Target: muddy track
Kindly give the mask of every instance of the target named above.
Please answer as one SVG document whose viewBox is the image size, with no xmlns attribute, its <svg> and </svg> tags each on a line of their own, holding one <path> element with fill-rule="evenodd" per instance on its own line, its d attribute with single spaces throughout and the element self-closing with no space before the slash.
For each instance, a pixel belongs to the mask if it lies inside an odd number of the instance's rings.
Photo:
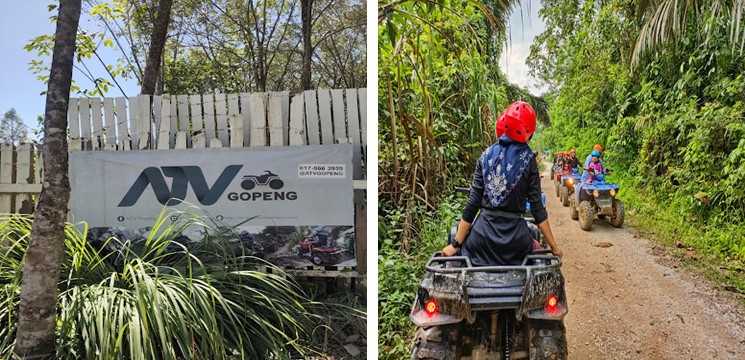
<svg viewBox="0 0 745 360">
<path fill-rule="evenodd" d="M 553 231 L 564 252 L 564 264 L 562 270 L 566 279 L 566 290 L 569 303 L 569 313 L 565 319 L 570 359 L 745 359 L 745 308 L 730 293 L 716 289 L 704 278 L 690 274 L 683 270 L 676 259 L 668 255 L 651 241 L 643 238 L 626 225 L 620 229 L 612 227 L 609 221 L 596 219 L 590 232 L 581 230 L 577 221 L 571 220 L 568 207 L 563 207 L 554 191 L 548 170 L 543 173 L 542 187 L 547 199 L 547 207 Z M 603 241 L 614 245 L 606 248 L 595 246 Z"/>
</svg>

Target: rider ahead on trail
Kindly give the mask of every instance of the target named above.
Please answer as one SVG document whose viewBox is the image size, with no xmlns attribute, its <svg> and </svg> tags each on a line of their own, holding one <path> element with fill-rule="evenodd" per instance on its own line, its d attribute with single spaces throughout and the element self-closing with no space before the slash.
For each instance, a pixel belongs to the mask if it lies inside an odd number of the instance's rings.
<svg viewBox="0 0 745 360">
<path fill-rule="evenodd" d="M 586 183 L 589 179 L 590 175 L 588 169 L 589 171 L 589 167 L 593 162 L 593 153 L 597 151 L 598 155 L 597 154 L 599 164 L 601 168 L 604 168 L 603 161 L 599 158 L 602 154 L 603 150 L 602 146 L 598 144 L 593 146 L 593 151 L 586 158 L 585 162 L 583 166 L 583 172 L 581 180 L 581 183 Z"/>
<path fill-rule="evenodd" d="M 576 151 L 573 147 L 569 152 L 567 160 L 565 161 L 566 167 L 567 165 L 571 172 L 571 170 L 577 168 L 579 168 L 579 161 L 577 157 L 576 156 Z"/>
<path fill-rule="evenodd" d="M 456 254 L 461 246 L 463 255 L 470 257 L 472 263 L 477 266 L 502 265 L 519 265 L 531 251 L 533 238 L 525 220 L 522 216 L 526 209 L 526 200 L 530 202 L 531 210 L 535 221 L 555 255 L 562 256 L 562 251 L 555 242 L 549 223 L 546 210 L 541 200 L 540 177 L 533 153 L 527 144 L 535 129 L 536 121 L 534 110 L 526 102 L 515 102 L 499 117 L 496 127 L 498 142 L 487 148 L 477 162 L 469 198 L 453 244 L 449 245 L 442 250 L 443 256 L 451 256 Z M 482 214 L 475 218 L 480 208 Z"/>
</svg>

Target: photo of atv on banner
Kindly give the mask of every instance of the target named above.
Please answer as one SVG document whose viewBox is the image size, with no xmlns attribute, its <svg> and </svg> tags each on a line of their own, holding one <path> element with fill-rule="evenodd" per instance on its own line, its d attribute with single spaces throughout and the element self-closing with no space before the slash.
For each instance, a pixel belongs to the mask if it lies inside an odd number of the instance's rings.
<svg viewBox="0 0 745 360">
<path fill-rule="evenodd" d="M 588 170 L 594 175 L 594 180 L 588 184 L 578 184 L 575 188 L 574 192 L 570 198 L 570 217 L 574 220 L 579 220 L 581 230 L 589 231 L 592 227 L 592 223 L 596 215 L 600 220 L 610 216 L 611 223 L 614 227 L 619 228 L 624 224 L 624 210 L 623 203 L 615 197 L 620 187 L 616 184 L 610 184 L 606 183 L 605 178 L 606 174 L 611 174 L 612 170 L 607 169 L 605 174 L 596 174 L 592 170 Z"/>
<path fill-rule="evenodd" d="M 248 175 L 244 176 L 240 186 L 245 190 L 249 190 L 253 189 L 256 185 L 267 185 L 271 188 L 275 190 L 281 189 L 284 185 L 284 182 L 280 179 L 278 175 L 273 173 L 269 170 L 265 170 L 265 175 Z"/>
<path fill-rule="evenodd" d="M 339 263 L 344 249 L 337 246 L 330 246 L 326 245 L 322 246 L 315 246 L 318 240 L 316 236 L 308 236 L 303 239 L 296 248 L 296 252 L 299 257 L 307 257 L 315 265 L 329 265 Z"/>
</svg>

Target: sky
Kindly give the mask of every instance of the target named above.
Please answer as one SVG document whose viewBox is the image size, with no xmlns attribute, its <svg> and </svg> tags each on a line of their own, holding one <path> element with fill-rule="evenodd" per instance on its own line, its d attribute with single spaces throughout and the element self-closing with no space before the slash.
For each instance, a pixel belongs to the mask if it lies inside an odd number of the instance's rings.
<svg viewBox="0 0 745 360">
<path fill-rule="evenodd" d="M 527 87 L 534 95 L 539 95 L 546 90 L 545 86 L 540 86 L 538 80 L 529 75 L 527 66 L 525 61 L 530 53 L 530 46 L 533 42 L 533 38 L 543 32 L 545 28 L 543 21 L 538 17 L 538 11 L 540 8 L 540 0 L 529 0 L 523 2 L 522 6 L 514 9 L 510 17 L 509 23 L 507 48 L 503 52 L 502 56 L 499 61 L 500 67 L 507 76 L 508 80 L 523 87 Z"/>
<path fill-rule="evenodd" d="M 45 102 L 46 98 L 41 93 L 46 90 L 46 86 L 28 69 L 30 60 L 39 58 L 36 53 L 27 52 L 23 48 L 29 41 L 37 36 L 45 34 L 53 35 L 55 27 L 49 20 L 52 13 L 48 12 L 47 7 L 53 1 L 45 0 L 27 0 L 25 1 L 7 1 L 0 15 L 0 70 L 0 115 L 4 113 L 11 108 L 15 108 L 26 125 L 33 129 L 38 127 L 36 117 L 44 114 Z M 87 16 L 82 16 L 80 22 L 80 28 L 90 31 L 96 31 L 98 25 Z M 98 77 L 105 77 L 105 72 L 102 66 L 95 59 L 85 62 Z M 137 94 L 139 90 L 135 80 L 124 81 L 123 87 L 127 95 Z M 91 83 L 75 68 L 73 74 L 73 79 L 83 88 L 89 87 Z M 119 55 L 107 48 L 100 54 L 105 61 L 114 63 Z M 121 96 L 121 92 L 114 86 L 109 89 L 108 96 Z M 45 60 L 48 65 L 51 59 L 46 56 Z M 76 93 L 70 95 L 76 98 Z M 33 133 L 28 134 L 33 139 Z"/>
<path fill-rule="evenodd" d="M 46 86 L 28 69 L 29 60 L 38 59 L 37 54 L 28 52 L 22 47 L 39 34 L 54 34 L 55 28 L 48 19 L 52 14 L 47 11 L 48 0 L 10 1 L 0 14 L 0 52 L 0 79 L 2 79 L 0 91 L 0 114 L 3 114 L 12 107 L 16 109 L 19 115 L 30 128 L 37 128 L 36 117 L 44 114 L 45 98 L 41 93 L 46 90 Z M 533 38 L 544 30 L 544 25 L 538 16 L 540 0 L 528 0 L 520 7 L 514 9 L 510 19 L 509 40 L 499 64 L 510 81 L 527 88 L 537 96 L 545 89 L 538 86 L 537 80 L 528 75 L 528 69 L 525 60 L 528 56 Z M 86 15 L 84 9 L 79 26 L 90 32 L 98 31 L 97 22 Z M 127 96 L 140 92 L 135 80 L 121 80 Z M 106 77 L 103 67 L 95 60 L 87 60 L 86 63 L 98 77 Z M 106 62 L 114 63 L 119 55 L 109 48 L 101 50 L 101 55 Z M 75 68 L 72 77 L 83 88 L 90 87 L 90 82 Z M 122 96 L 121 92 L 113 85 L 106 96 Z M 377 44 L 374 40 L 368 44 Z M 48 64 L 50 59 L 46 58 Z"/>
</svg>

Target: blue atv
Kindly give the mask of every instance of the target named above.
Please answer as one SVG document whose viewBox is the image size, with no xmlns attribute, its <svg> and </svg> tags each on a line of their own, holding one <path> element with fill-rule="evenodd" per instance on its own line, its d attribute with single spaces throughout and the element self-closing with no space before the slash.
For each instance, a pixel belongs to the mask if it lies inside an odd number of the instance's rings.
<svg viewBox="0 0 745 360">
<path fill-rule="evenodd" d="M 560 199 L 564 207 L 569 206 L 570 202 L 570 196 L 574 191 L 574 185 L 579 183 L 581 179 L 581 176 L 576 168 L 571 169 L 571 173 L 567 172 L 564 173 L 561 178 L 561 190 Z"/>
<path fill-rule="evenodd" d="M 605 182 L 604 174 L 595 174 L 595 179 L 592 183 L 576 185 L 574 193 L 570 198 L 570 215 L 573 220 L 579 220 L 580 228 L 586 231 L 590 231 L 595 216 L 602 219 L 609 217 L 613 226 L 619 228 L 623 225 L 624 219 L 624 210 L 623 203 L 615 197 L 619 190 L 619 186 L 615 184 L 609 184 Z"/>
</svg>

